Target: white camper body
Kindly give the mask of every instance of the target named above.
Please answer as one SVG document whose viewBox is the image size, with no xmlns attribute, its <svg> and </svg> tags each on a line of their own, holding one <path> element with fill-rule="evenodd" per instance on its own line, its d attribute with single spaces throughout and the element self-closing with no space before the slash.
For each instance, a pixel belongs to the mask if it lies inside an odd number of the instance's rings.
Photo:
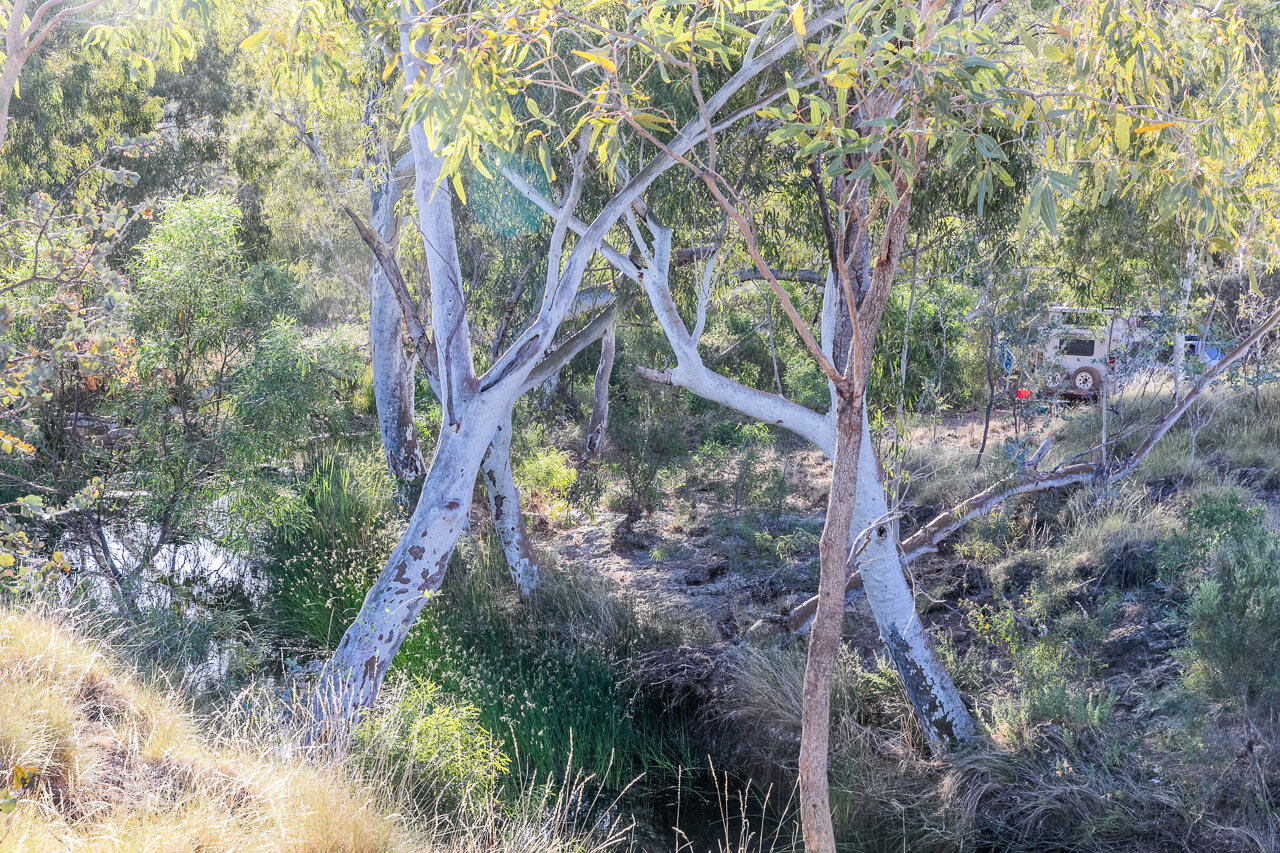
<svg viewBox="0 0 1280 853">
<path fill-rule="evenodd" d="M 1054 366 L 1060 367 L 1065 374 L 1066 383 L 1060 392 L 1067 396 L 1092 397 L 1098 393 L 1103 380 L 1115 370 L 1117 358 L 1126 350 L 1151 339 L 1153 322 L 1160 316 L 1147 312 L 1120 313 L 1119 309 L 1094 309 L 1060 305 L 1049 308 L 1050 335 L 1044 354 L 1044 364 L 1051 372 Z"/>
<path fill-rule="evenodd" d="M 1099 393 L 1102 382 L 1125 368 L 1124 359 L 1141 345 L 1150 345 L 1154 335 L 1167 331 L 1161 314 L 1150 312 L 1123 312 L 1119 309 L 1101 309 L 1056 305 L 1049 308 L 1049 337 L 1044 354 L 1046 377 L 1059 368 L 1064 373 L 1065 384 L 1056 388 L 1063 396 L 1091 398 Z M 1186 361 L 1196 361 L 1208 365 L 1221 358 L 1221 352 L 1197 334 L 1182 334 L 1181 338 Z"/>
</svg>

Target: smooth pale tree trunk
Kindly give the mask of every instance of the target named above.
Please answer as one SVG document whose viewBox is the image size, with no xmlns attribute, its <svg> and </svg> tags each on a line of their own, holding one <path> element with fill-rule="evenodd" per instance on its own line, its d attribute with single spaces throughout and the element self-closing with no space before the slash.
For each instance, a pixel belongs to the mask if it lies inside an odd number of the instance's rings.
<svg viewBox="0 0 1280 853">
<path fill-rule="evenodd" d="M 397 504 L 406 511 L 412 511 L 420 495 L 427 470 L 413 421 L 415 392 L 412 363 L 405 357 L 401 337 L 404 312 L 390 276 L 399 274 L 398 269 L 387 270 L 392 259 L 378 256 L 380 249 L 388 252 L 398 229 L 394 208 L 400 192 L 394 176 L 389 175 L 382 181 L 370 184 L 371 206 L 370 227 L 383 245 L 375 247 L 370 276 L 370 330 L 374 389 L 381 437 L 389 470 L 397 485 Z M 524 595 L 530 593 L 542 580 L 542 572 L 530 543 L 511 468 L 510 444 L 511 428 L 509 421 L 493 439 L 502 446 L 485 454 L 481 472 L 493 514 L 494 526 L 514 581 Z M 438 377 L 433 375 L 434 364 L 424 366 L 434 392 L 438 392 Z"/>
<path fill-rule="evenodd" d="M 1185 365 L 1185 355 L 1186 345 L 1185 324 L 1196 268 L 1196 252 L 1194 248 L 1187 253 L 1185 272 L 1181 282 L 1182 293 L 1174 315 L 1175 320 L 1173 363 L 1174 403 L 1180 402 Z"/>
<path fill-rule="evenodd" d="M 2 148 L 7 137 L 7 130 L 9 119 L 11 101 L 21 68 L 21 66 L 15 63 L 13 69 L 6 63 L 0 76 L 0 146 Z"/>
<path fill-rule="evenodd" d="M 849 529 L 850 543 L 865 539 L 866 547 L 849 562 L 849 574 L 860 569 L 869 605 L 875 618 L 881 639 L 898 672 L 919 724 L 935 748 L 972 739 L 977 733 L 975 721 L 964 704 L 957 688 L 935 653 L 915 607 L 914 597 L 905 577 L 905 568 L 891 522 L 869 427 L 869 419 L 863 403 L 856 500 Z"/>
<path fill-rule="evenodd" d="M 513 478 L 511 462 L 512 421 L 509 413 L 495 433 L 481 464 L 481 473 L 488 495 L 493 522 L 512 578 L 522 593 L 526 595 L 542 583 L 542 570 L 529 538 L 520 502 L 521 497 Z"/>
<path fill-rule="evenodd" d="M 610 324 L 601 340 L 601 353 L 594 379 L 592 411 L 586 434 L 583 456 L 584 460 L 593 458 L 601 452 L 608 424 L 609 408 L 609 382 L 616 354 L 616 324 Z"/>
<path fill-rule="evenodd" d="M 429 594 L 438 589 L 468 514 L 476 476 L 493 437 L 511 412 L 535 366 L 553 344 L 558 329 L 572 308 L 591 255 L 601 250 L 608 232 L 660 175 L 703 139 L 707 123 L 694 120 L 674 136 L 666 148 L 643 165 L 606 203 L 570 251 L 564 243 L 582 188 L 585 145 L 574 161 L 573 179 L 557 210 L 549 243 L 547 285 L 536 317 L 482 376 L 476 376 L 449 191 L 441 159 L 434 151 L 421 124 L 408 129 L 415 167 L 415 199 L 430 281 L 431 324 L 436 351 L 442 414 L 439 438 L 418 503 L 399 542 L 323 674 L 313 700 L 320 724 L 316 735 L 342 744 L 362 711 L 373 702 L 389 664 L 415 622 Z M 754 55 L 707 100 L 705 108 L 711 116 L 726 108 L 733 97 L 796 47 L 795 35 L 788 35 Z M 408 86 L 419 85 L 428 77 L 426 67 L 408 41 L 421 9 L 407 2 L 400 7 L 401 57 Z M 758 104 L 727 118 L 735 122 L 754 113 Z M 813 24 L 814 35 L 831 24 L 822 20 Z"/>
<path fill-rule="evenodd" d="M 412 511 L 421 491 L 426 469 L 414 423 L 415 396 L 413 367 L 405 355 L 402 338 L 402 313 L 391 282 L 381 263 L 375 256 L 370 267 L 370 337 L 373 387 L 380 433 L 388 469 L 396 483 L 397 503 L 404 511 Z M 394 243 L 398 226 L 394 208 L 399 194 L 394 176 L 385 173 L 370 182 L 371 228 L 389 245 Z"/>
<path fill-rule="evenodd" d="M 364 709 L 372 704 L 390 664 L 432 593 L 438 590 L 459 537 L 467 523 L 479 469 L 499 426 L 508 419 L 519 390 L 510 383 L 491 388 L 488 397 L 477 390 L 452 211 L 452 196 L 446 183 L 436 184 L 443 164 L 429 146 L 422 126 L 414 126 L 409 133 L 415 160 L 415 198 L 431 284 L 430 303 L 437 348 L 438 392 L 443 413 L 436 446 L 417 505 L 401 537 L 322 676 L 312 702 L 322 724 L 321 737 L 343 741 Z"/>
<path fill-rule="evenodd" d="M 476 477 L 502 414 L 491 407 L 474 406 L 457 410 L 457 421 L 443 424 L 435 455 L 423 485 L 423 495 L 381 574 L 368 593 L 357 618 L 347 630 L 323 676 L 316 695 L 316 714 L 330 726 L 329 736 L 341 739 L 356 721 L 361 709 L 371 706 L 391 662 L 430 597 L 440 587 L 452 553 L 468 519 Z"/>
</svg>

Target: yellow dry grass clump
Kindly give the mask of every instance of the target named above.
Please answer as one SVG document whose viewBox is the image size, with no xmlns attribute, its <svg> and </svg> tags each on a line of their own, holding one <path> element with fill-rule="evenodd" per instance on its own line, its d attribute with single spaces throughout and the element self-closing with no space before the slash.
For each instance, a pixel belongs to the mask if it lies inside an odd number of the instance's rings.
<svg viewBox="0 0 1280 853">
<path fill-rule="evenodd" d="M 389 815 L 338 771 L 321 769 L 299 760 L 274 760 L 248 747 L 214 746 L 172 700 L 142 685 L 114 664 L 101 646 L 80 637 L 53 618 L 17 610 L 0 610 L 0 773 L 0 803 L 0 853 L 56 851 L 288 851 L 292 853 L 371 853 L 423 849 L 394 815 Z"/>
</svg>

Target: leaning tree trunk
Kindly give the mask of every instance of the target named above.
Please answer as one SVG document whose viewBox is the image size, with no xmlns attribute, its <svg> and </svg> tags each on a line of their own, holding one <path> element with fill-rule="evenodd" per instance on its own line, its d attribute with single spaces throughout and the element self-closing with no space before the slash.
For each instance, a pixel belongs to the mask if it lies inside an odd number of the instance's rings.
<svg viewBox="0 0 1280 853">
<path fill-rule="evenodd" d="M 590 256 L 600 249 L 607 233 L 662 173 L 702 140 L 704 123 L 692 121 L 610 198 L 571 250 L 564 245 L 582 190 L 586 146 L 573 161 L 573 176 L 556 214 L 548 250 L 547 286 L 536 318 L 482 376 L 476 376 L 448 184 L 442 159 L 433 148 L 422 125 L 412 125 L 408 131 L 415 162 L 415 199 L 430 281 L 431 322 L 437 358 L 442 416 L 439 436 L 420 499 L 401 538 L 321 678 L 313 701 L 323 729 L 316 734 L 344 740 L 363 709 L 375 700 L 381 680 L 428 598 L 442 582 L 450 555 L 467 520 L 476 476 L 496 430 L 508 417 L 526 382 L 574 305 Z M 741 90 L 795 47 L 795 39 L 788 38 L 751 58 L 706 103 L 713 116 Z M 410 33 L 423 9 L 415 2 L 400 6 L 400 57 L 408 87 L 422 84 L 429 78 L 426 65 L 411 48 Z"/>
<path fill-rule="evenodd" d="M 542 571 L 528 535 L 524 516 L 521 510 L 520 494 L 514 481 L 510 457 L 512 433 L 512 421 L 509 413 L 497 430 L 482 462 L 481 473 L 487 491 L 494 525 L 512 578 L 525 596 L 541 583 Z"/>
<path fill-rule="evenodd" d="M 373 387 L 380 433 L 388 469 L 396 483 L 397 505 L 410 512 L 416 504 L 426 471 L 414 421 L 414 404 L 415 398 L 413 368 L 405 355 L 402 340 L 401 310 L 390 279 L 376 255 L 370 267 L 370 334 Z M 393 175 L 383 174 L 374 179 L 370 186 L 371 212 L 370 225 L 386 244 L 394 243 L 397 225 L 394 209 L 398 194 Z"/>
<path fill-rule="evenodd" d="M 372 704 L 391 661 L 428 600 L 442 582 L 451 555 L 468 519 L 477 473 L 498 425 L 493 406 L 474 406 L 455 410 L 456 423 L 442 425 L 436 451 L 421 491 L 431 499 L 420 500 L 380 576 L 368 592 L 356 621 L 347 629 L 318 686 L 315 701 L 317 715 L 327 723 L 334 737 L 342 737 L 356 721 L 361 710 Z"/>
<path fill-rule="evenodd" d="M 918 722 L 935 749 L 971 739 L 977 734 L 976 725 L 951 678 L 937 656 L 915 608 L 914 596 L 906 580 L 905 571 L 879 473 L 864 401 L 858 459 L 857 494 L 849 535 L 851 543 L 866 540 L 865 548 L 849 560 L 848 574 L 860 570 L 867 598 L 885 648 L 898 672 Z"/>
<path fill-rule="evenodd" d="M 854 450 L 846 453 L 846 462 L 857 451 L 859 462 L 851 467 L 857 479 L 846 504 L 828 518 L 842 518 L 849 542 L 877 521 L 875 533 L 861 556 L 873 581 L 867 595 L 882 635 L 905 684 L 924 731 L 935 741 L 944 742 L 949 735 L 961 740 L 974 734 L 976 727 L 959 699 L 959 694 L 929 646 L 926 635 L 914 613 L 914 600 L 904 578 L 904 565 L 898 553 L 896 525 L 890 521 L 881 535 L 879 521 L 888 515 L 886 496 L 866 417 L 860 414 L 861 424 L 854 420 L 848 440 Z M 677 359 L 676 367 L 662 372 L 641 368 L 637 372 L 649 381 L 677 386 L 757 420 L 781 426 L 814 443 L 834 462 L 838 441 L 835 418 L 820 416 L 801 405 L 742 385 L 711 370 L 702 361 L 695 343 L 682 323 L 671 294 L 665 268 L 655 264 L 640 280 Z M 834 350 L 840 314 L 849 317 L 847 305 L 837 293 L 834 278 L 829 276 L 824 300 L 822 333 L 823 349 L 844 364 L 844 357 Z M 793 629 L 809 623 L 819 601 L 817 596 L 793 613 Z M 832 385 L 832 407 L 839 413 L 841 400 Z M 838 583 L 840 601 L 845 598 L 845 574 Z M 841 573 L 849 554 L 841 556 Z M 824 640 L 817 649 L 824 651 L 828 645 Z"/>
</svg>

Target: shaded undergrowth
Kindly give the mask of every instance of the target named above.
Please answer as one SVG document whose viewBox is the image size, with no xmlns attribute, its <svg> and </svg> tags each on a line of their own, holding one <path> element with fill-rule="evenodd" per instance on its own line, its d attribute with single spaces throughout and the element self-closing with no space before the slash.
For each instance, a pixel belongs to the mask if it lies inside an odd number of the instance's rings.
<svg viewBox="0 0 1280 853">
<path fill-rule="evenodd" d="M 643 619 L 633 603 L 593 578 L 547 566 L 547 580 L 527 601 L 519 598 L 492 530 L 484 525 L 462 539 L 444 581 L 398 653 L 389 676 L 392 683 L 425 683 L 436 697 L 467 702 L 477 710 L 477 723 L 496 737 L 521 771 L 545 776 L 564 772 L 569 755 L 575 765 L 619 787 L 641 772 L 669 774 L 700 761 L 682 710 L 662 706 L 628 677 L 627 660 L 646 651 L 683 643 L 688 629 Z M 361 460 L 326 458 L 299 485 L 310 514 L 292 530 L 280 531 L 274 541 L 272 609 L 292 634 L 295 654 L 331 649 L 354 616 L 395 541 L 397 521 L 389 503 L 378 496 L 376 478 L 360 474 Z"/>
</svg>

